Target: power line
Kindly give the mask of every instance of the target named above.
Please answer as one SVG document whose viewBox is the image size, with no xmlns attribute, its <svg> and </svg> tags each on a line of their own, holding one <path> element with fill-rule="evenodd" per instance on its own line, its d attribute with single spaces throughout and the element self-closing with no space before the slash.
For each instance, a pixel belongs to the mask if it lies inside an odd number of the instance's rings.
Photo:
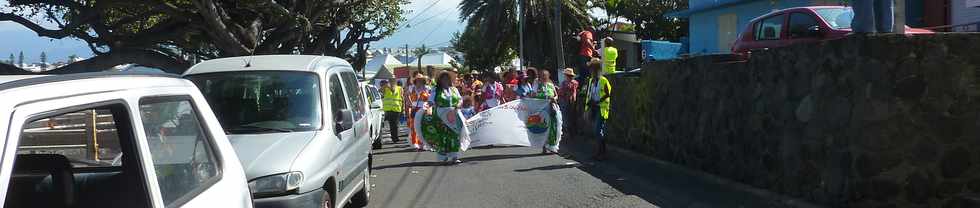
<svg viewBox="0 0 980 208">
<path fill-rule="evenodd" d="M 455 8 L 449 8 L 435 15 L 429 17 L 421 21 L 416 23 L 416 25 L 419 25 L 428 21 L 436 17 L 442 16 L 447 12 L 454 9 Z"/>
<path fill-rule="evenodd" d="M 405 25 L 412 25 L 409 23 L 419 17 L 427 11 L 433 7 L 439 2 L 442 0 L 437 0 L 435 1 L 426 7 L 426 8 L 419 12 L 413 17 L 406 21 L 407 24 Z"/>
<path fill-rule="evenodd" d="M 425 42 L 435 31 L 439 30 L 439 28 L 449 19 L 444 19 L 440 24 L 435 27 L 436 29 L 431 30 L 425 37 L 421 42 Z"/>
</svg>

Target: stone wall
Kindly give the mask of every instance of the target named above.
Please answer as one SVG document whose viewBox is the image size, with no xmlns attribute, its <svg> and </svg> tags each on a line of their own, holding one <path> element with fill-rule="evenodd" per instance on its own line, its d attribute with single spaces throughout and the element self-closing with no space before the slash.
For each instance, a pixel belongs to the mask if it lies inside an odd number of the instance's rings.
<svg viewBox="0 0 980 208">
<path fill-rule="evenodd" d="M 703 57 L 646 64 L 639 75 L 613 76 L 612 112 L 608 128 L 611 142 L 672 162 L 773 191 L 834 207 L 980 207 L 980 89 L 977 72 L 980 68 L 980 34 L 940 34 L 914 37 L 898 36 L 851 37 L 847 39 L 782 48 L 754 54 L 746 62 L 726 62 L 720 57 Z"/>
</svg>

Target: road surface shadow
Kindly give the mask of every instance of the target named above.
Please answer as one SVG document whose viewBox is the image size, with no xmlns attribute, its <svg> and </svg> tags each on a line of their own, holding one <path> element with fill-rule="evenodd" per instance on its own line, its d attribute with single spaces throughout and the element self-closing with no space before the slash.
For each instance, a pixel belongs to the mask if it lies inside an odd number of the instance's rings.
<svg viewBox="0 0 980 208">
<path fill-rule="evenodd" d="M 660 207 L 757 207 L 761 208 L 770 207 L 800 207 L 781 203 L 775 199 L 758 196 L 729 185 L 692 175 L 682 170 L 642 158 L 610 152 L 609 158 L 603 161 L 587 160 L 594 151 L 595 144 L 579 138 L 562 142 L 562 150 L 567 154 L 566 159 L 576 160 L 582 164 L 579 169 L 603 181 L 619 191 L 628 195 L 634 195 Z"/>
<path fill-rule="evenodd" d="M 489 145 L 487 146 L 472 147 L 469 149 L 495 149 L 512 148 L 521 148 L 525 146 L 509 146 L 493 145 Z"/>
<path fill-rule="evenodd" d="M 406 153 L 417 152 L 417 150 L 413 148 L 407 148 L 407 146 L 401 149 L 389 151 L 381 151 L 373 153 L 375 155 L 381 155 L 397 153 Z M 383 148 L 381 149 L 378 150 L 389 149 L 396 149 L 394 148 Z M 406 148 L 408 149 L 403 149 Z"/>
<path fill-rule="evenodd" d="M 547 166 L 533 168 L 513 170 L 516 172 L 522 172 L 537 171 L 556 170 L 560 169 L 573 168 L 581 165 L 577 163 L 574 164 L 553 165 Z"/>
<path fill-rule="evenodd" d="M 376 170 L 380 170 L 392 168 L 397 168 L 418 167 L 428 167 L 443 166 L 447 165 L 443 162 L 430 161 L 426 161 L 424 162 L 414 162 L 382 166 L 377 166 L 372 169 Z"/>
<path fill-rule="evenodd" d="M 486 155 L 467 157 L 463 156 L 465 157 L 459 159 L 465 163 L 470 162 L 478 162 L 496 160 L 500 160 L 531 157 L 546 156 L 543 154 L 510 154 L 508 155 Z"/>
</svg>

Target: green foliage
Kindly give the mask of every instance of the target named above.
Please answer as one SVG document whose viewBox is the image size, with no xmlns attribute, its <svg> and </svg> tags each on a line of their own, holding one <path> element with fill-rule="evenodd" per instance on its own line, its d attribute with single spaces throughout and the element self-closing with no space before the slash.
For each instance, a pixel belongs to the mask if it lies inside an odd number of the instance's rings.
<svg viewBox="0 0 980 208">
<path fill-rule="evenodd" d="M 486 58 L 490 61 L 483 62 L 477 61 L 480 65 L 495 63 L 502 59 L 508 58 L 511 52 L 516 52 L 519 46 L 517 37 L 519 37 L 517 15 L 521 16 L 526 20 L 524 28 L 525 42 L 524 52 L 527 65 L 552 69 L 557 66 L 556 59 L 559 54 L 556 50 L 555 34 L 554 27 L 555 0 L 523 0 L 526 7 L 520 14 L 515 10 L 519 0 L 463 0 L 460 4 L 460 19 L 468 22 L 467 31 L 474 31 L 469 36 L 465 30 L 461 36 L 460 41 L 465 48 L 482 47 L 485 52 L 474 52 L 472 49 L 465 53 L 475 53 L 495 56 Z M 587 0 L 561 0 L 561 34 L 570 35 L 578 31 L 584 26 L 591 25 L 587 8 Z M 474 66 L 469 63 L 473 60 L 467 58 L 467 65 Z M 476 42 L 468 45 L 480 45 L 478 46 L 468 46 L 466 42 Z M 473 41 L 466 41 L 470 38 L 478 39 Z"/>
<path fill-rule="evenodd" d="M 677 41 L 682 37 L 687 35 L 688 22 L 684 19 L 669 18 L 664 15 L 669 12 L 686 9 L 688 4 L 688 0 L 629 0 L 625 1 L 620 1 L 614 6 L 608 7 L 609 13 L 625 18 L 637 25 L 636 31 L 639 38 L 644 39 L 651 39 Z"/>
<path fill-rule="evenodd" d="M 507 41 L 499 43 L 501 47 L 485 47 L 483 43 L 481 27 L 474 25 L 468 25 L 462 33 L 454 33 L 451 43 L 453 48 L 457 51 L 463 53 L 463 57 L 466 61 L 465 66 L 473 70 L 477 70 L 483 72 L 489 72 L 493 71 L 494 67 L 505 65 L 511 60 L 517 57 L 516 50 L 514 50 L 513 41 Z"/>
</svg>

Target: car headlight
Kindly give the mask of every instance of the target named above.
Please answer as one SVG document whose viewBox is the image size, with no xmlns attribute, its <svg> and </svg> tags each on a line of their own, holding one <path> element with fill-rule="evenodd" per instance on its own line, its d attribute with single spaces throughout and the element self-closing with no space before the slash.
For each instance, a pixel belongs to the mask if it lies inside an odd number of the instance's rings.
<svg viewBox="0 0 980 208">
<path fill-rule="evenodd" d="M 254 195 L 279 194 L 294 190 L 302 184 L 303 176 L 301 172 L 290 172 L 262 177 L 249 182 L 248 185 L 251 192 Z"/>
</svg>

